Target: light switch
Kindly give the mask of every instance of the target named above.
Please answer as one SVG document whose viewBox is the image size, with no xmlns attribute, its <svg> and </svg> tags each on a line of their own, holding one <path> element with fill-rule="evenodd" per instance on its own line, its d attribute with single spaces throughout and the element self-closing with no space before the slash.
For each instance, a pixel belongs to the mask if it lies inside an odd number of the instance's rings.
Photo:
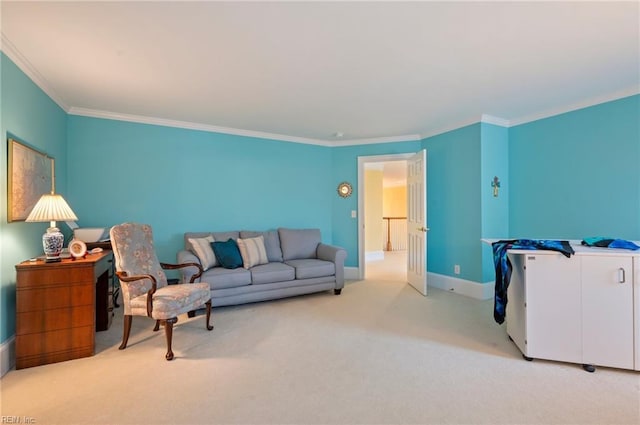
<svg viewBox="0 0 640 425">
<path fill-rule="evenodd" d="M 352 218 L 356 218 L 357 216 L 357 212 L 356 210 L 352 210 L 351 212 L 351 216 Z"/>
</svg>

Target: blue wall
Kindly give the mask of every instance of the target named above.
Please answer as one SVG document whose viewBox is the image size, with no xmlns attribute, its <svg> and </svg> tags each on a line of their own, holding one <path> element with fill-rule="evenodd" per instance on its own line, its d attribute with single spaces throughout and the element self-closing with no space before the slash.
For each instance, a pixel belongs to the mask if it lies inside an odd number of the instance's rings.
<svg viewBox="0 0 640 425">
<path fill-rule="evenodd" d="M 480 282 L 482 277 L 481 238 L 481 196 L 480 192 L 481 176 L 481 124 L 477 123 L 423 140 L 423 146 L 427 151 L 427 213 L 429 230 L 427 260 L 429 272 L 454 276 L 454 265 L 460 265 L 460 274 L 455 276 L 463 279 Z"/>
<path fill-rule="evenodd" d="M 640 95 L 625 98 L 514 127 L 509 129 L 510 204 L 509 213 L 510 233 L 512 237 L 557 238 L 576 239 L 592 236 L 609 236 L 636 240 L 640 239 Z"/>
<path fill-rule="evenodd" d="M 509 192 L 509 166 L 508 157 L 509 147 L 508 128 L 485 123 L 481 123 L 481 178 L 480 182 L 481 204 L 481 237 L 488 239 L 501 239 L 509 236 L 509 207 L 510 203 Z M 485 283 L 495 279 L 495 271 L 491 246 L 482 242 L 482 277 L 480 282 Z M 498 177 L 500 186 L 496 198 L 492 185 L 494 177 Z"/>
<path fill-rule="evenodd" d="M 15 285 L 16 279 L 15 264 L 26 259 L 43 253 L 41 236 L 46 230 L 48 223 L 7 222 L 7 137 L 14 138 L 55 158 L 56 178 L 56 192 L 67 197 L 66 113 L 55 103 L 2 53 L 0 53 L 0 96 L 2 100 L 1 117 L 1 138 L 0 161 L 3 165 L 0 179 L 0 198 L 2 203 L 0 210 L 0 342 L 4 342 L 15 333 Z"/>
<path fill-rule="evenodd" d="M 321 229 L 323 241 L 332 243 L 332 203 L 335 197 L 331 172 L 331 148 L 309 145 L 110 120 L 70 116 L 68 134 L 69 176 L 69 199 L 83 227 L 110 226 L 126 221 L 140 221 L 152 224 L 159 260 L 166 262 L 175 262 L 176 252 L 183 248 L 183 232 L 190 231 L 262 230 L 280 227 L 316 227 Z"/>
</svg>

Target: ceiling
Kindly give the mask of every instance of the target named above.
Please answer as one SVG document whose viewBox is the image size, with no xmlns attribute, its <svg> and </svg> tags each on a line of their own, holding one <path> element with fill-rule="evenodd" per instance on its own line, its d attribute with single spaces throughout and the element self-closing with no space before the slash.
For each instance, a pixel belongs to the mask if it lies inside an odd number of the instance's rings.
<svg viewBox="0 0 640 425">
<path fill-rule="evenodd" d="M 481 120 L 511 125 L 640 92 L 640 2 L 165 2 L 55 2 L 1 1 L 2 50 L 69 113 L 148 122 L 335 146 L 380 141 L 415 140 Z"/>
</svg>

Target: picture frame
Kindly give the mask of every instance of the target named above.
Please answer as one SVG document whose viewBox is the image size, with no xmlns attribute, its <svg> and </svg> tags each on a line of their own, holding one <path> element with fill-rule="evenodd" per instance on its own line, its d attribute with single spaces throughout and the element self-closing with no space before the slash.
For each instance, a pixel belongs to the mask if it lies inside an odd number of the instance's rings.
<svg viewBox="0 0 640 425">
<path fill-rule="evenodd" d="M 43 194 L 50 193 L 54 187 L 54 172 L 55 166 L 54 159 L 47 154 L 9 137 L 8 141 L 7 194 L 7 222 L 25 221 L 32 209 Z"/>
</svg>

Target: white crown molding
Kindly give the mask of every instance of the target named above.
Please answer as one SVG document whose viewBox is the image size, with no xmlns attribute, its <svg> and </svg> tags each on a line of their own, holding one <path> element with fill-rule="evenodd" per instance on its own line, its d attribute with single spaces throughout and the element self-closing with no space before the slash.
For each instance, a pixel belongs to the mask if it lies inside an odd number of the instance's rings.
<svg viewBox="0 0 640 425">
<path fill-rule="evenodd" d="M 440 129 L 421 134 L 421 138 L 425 139 L 449 132 L 455 130 L 480 122 L 496 125 L 508 128 L 527 123 L 574 111 L 635 95 L 640 94 L 640 86 L 633 86 L 628 88 L 608 94 L 587 99 L 570 105 L 566 105 L 541 112 L 510 120 L 505 119 L 486 114 L 482 114 L 480 118 L 474 118 L 441 128 Z"/>
<path fill-rule="evenodd" d="M 413 141 L 420 141 L 422 138 L 420 134 L 406 134 L 408 135 L 391 136 L 387 137 L 371 138 L 358 139 L 346 140 L 342 141 L 330 142 L 330 146 L 337 147 L 363 145 L 386 143 L 391 143 Z"/>
<path fill-rule="evenodd" d="M 22 72 L 23 72 L 46 94 L 67 113 L 69 108 L 69 107 L 55 91 L 48 82 L 28 60 L 25 56 L 20 53 L 6 36 L 1 32 L 0 43 L 0 50 L 6 54 Z"/>
<path fill-rule="evenodd" d="M 519 125 L 543 119 L 589 107 L 627 97 L 640 94 L 640 86 L 636 85 L 625 89 L 604 95 L 591 98 L 570 105 L 554 108 L 541 112 L 510 120 L 510 127 Z"/>
<path fill-rule="evenodd" d="M 481 122 L 482 117 L 477 117 L 475 118 L 471 118 L 467 120 L 463 121 L 431 131 L 421 134 L 421 138 L 424 139 L 430 138 L 439 135 L 455 130 L 474 124 Z"/>
<path fill-rule="evenodd" d="M 508 128 L 511 125 L 509 120 L 494 116 L 486 114 L 482 114 L 481 117 L 480 122 L 499 126 L 506 127 Z"/>
<path fill-rule="evenodd" d="M 66 112 L 72 115 L 131 122 L 204 131 L 273 140 L 316 145 L 328 147 L 334 147 L 378 143 L 383 143 L 409 141 L 420 141 L 420 136 L 416 134 L 412 135 L 397 136 L 367 139 L 356 139 L 344 141 L 335 141 L 307 138 L 278 134 L 210 125 L 168 119 L 149 117 L 105 111 L 95 110 L 86 108 L 72 107 Z"/>
<path fill-rule="evenodd" d="M 85 108 L 71 107 L 68 112 L 70 115 L 74 115 L 105 119 L 124 121 L 162 126 L 204 131 L 208 132 L 228 134 L 257 138 L 291 142 L 324 146 L 332 146 L 331 142 L 315 139 L 299 137 L 263 132 L 225 127 L 159 118 L 149 117 L 127 114 L 89 109 Z"/>
<path fill-rule="evenodd" d="M 509 120 L 502 118 L 486 114 L 483 114 L 479 117 L 473 118 L 448 126 L 426 133 L 421 134 L 422 139 L 426 139 L 432 137 L 465 127 L 469 125 L 480 123 L 485 123 L 509 128 L 511 124 Z"/>
</svg>

